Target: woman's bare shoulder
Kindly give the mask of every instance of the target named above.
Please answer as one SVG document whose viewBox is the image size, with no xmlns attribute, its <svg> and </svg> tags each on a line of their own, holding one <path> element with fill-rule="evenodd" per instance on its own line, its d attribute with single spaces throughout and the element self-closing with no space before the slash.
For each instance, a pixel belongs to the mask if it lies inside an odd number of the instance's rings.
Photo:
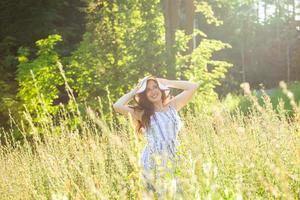
<svg viewBox="0 0 300 200">
<path fill-rule="evenodd" d="M 141 121 L 142 117 L 144 113 L 144 110 L 142 109 L 134 109 L 133 116 L 134 114 L 135 118 Z"/>
</svg>

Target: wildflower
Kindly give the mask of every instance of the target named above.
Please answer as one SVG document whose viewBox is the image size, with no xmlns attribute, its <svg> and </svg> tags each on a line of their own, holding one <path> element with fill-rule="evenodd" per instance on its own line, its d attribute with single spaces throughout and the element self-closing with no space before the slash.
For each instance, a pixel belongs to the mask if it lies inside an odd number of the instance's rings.
<svg viewBox="0 0 300 200">
<path fill-rule="evenodd" d="M 217 184 L 212 184 L 211 187 L 212 191 L 216 191 L 219 187 L 219 185 Z"/>
<path fill-rule="evenodd" d="M 213 173 L 214 178 L 216 178 L 218 174 L 218 169 L 219 168 L 215 167 L 214 166 Z"/>
<path fill-rule="evenodd" d="M 244 91 L 244 95 L 250 95 L 251 93 L 250 87 L 249 83 L 245 82 L 240 85 L 240 86 Z"/>
<path fill-rule="evenodd" d="M 288 175 L 292 180 L 297 181 L 299 180 L 297 174 L 292 174 Z"/>
<path fill-rule="evenodd" d="M 229 192 L 227 188 L 225 188 L 224 191 L 225 196 L 228 197 L 229 196 Z"/>
<path fill-rule="evenodd" d="M 243 200 L 243 198 L 241 194 L 237 194 L 236 196 L 236 200 Z"/>
<path fill-rule="evenodd" d="M 288 91 L 287 94 L 288 98 L 292 99 L 294 96 L 292 92 Z"/>
<path fill-rule="evenodd" d="M 56 194 L 52 194 L 51 196 L 51 200 L 68 200 L 68 198 L 66 194 L 54 193 Z"/>
<path fill-rule="evenodd" d="M 99 195 L 99 191 L 98 191 L 94 181 L 91 177 L 87 177 L 86 179 L 86 183 L 90 191 L 95 194 Z"/>
<path fill-rule="evenodd" d="M 207 200 L 211 200 L 212 198 L 212 194 L 210 192 L 207 196 Z"/>
<path fill-rule="evenodd" d="M 276 198 L 280 197 L 279 196 L 279 192 L 277 188 L 276 187 L 272 187 L 271 189 L 272 195 Z"/>
<path fill-rule="evenodd" d="M 280 81 L 279 86 L 283 89 L 287 89 L 287 86 L 285 82 L 284 81 Z"/>
<path fill-rule="evenodd" d="M 245 132 L 245 128 L 243 127 L 238 127 L 237 129 L 237 133 L 242 134 L 246 133 Z"/>
<path fill-rule="evenodd" d="M 169 190 L 172 197 L 176 192 L 177 188 L 176 179 L 173 178 L 169 183 Z"/>
<path fill-rule="evenodd" d="M 152 157 L 154 161 L 156 164 L 157 165 L 161 165 L 162 163 L 162 156 L 158 154 L 153 154 Z"/>
<path fill-rule="evenodd" d="M 203 166 L 203 170 L 206 175 L 208 175 L 211 169 L 211 163 L 204 163 Z"/>
</svg>

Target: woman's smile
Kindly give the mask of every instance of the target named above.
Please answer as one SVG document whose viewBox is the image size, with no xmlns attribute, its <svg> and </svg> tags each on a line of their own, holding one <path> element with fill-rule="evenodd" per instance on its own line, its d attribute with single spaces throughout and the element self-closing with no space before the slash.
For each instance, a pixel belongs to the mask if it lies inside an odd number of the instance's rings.
<svg viewBox="0 0 300 200">
<path fill-rule="evenodd" d="M 150 96 L 153 98 L 155 98 L 159 95 L 156 93 Z"/>
<path fill-rule="evenodd" d="M 161 100 L 161 92 L 156 82 L 155 82 L 151 80 L 152 81 L 149 81 L 147 85 L 146 94 L 149 100 L 153 102 L 155 102 L 159 100 Z"/>
</svg>

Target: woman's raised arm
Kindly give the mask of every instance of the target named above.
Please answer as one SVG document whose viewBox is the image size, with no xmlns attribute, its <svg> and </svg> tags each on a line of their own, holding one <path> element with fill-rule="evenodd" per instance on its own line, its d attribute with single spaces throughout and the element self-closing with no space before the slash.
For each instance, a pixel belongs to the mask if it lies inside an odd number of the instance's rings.
<svg viewBox="0 0 300 200">
<path fill-rule="evenodd" d="M 183 91 L 170 100 L 170 103 L 173 104 L 177 111 L 179 110 L 189 102 L 199 86 L 199 83 L 194 83 L 189 81 L 177 80 L 171 80 L 159 78 L 157 78 L 159 82 L 173 88 L 182 89 Z"/>
<path fill-rule="evenodd" d="M 128 103 L 134 96 L 138 88 L 138 86 L 131 91 L 127 93 L 118 99 L 113 105 L 113 107 L 115 111 L 125 115 L 126 116 L 127 116 L 129 112 L 132 116 L 134 118 L 137 120 L 141 120 L 141 116 L 140 113 L 134 111 L 134 109 L 129 107 L 128 104 Z"/>
</svg>

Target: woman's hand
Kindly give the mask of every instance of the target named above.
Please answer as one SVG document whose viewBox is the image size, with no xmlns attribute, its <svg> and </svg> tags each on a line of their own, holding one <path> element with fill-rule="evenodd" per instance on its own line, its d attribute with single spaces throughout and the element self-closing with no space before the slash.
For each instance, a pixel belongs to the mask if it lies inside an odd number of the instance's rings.
<svg viewBox="0 0 300 200">
<path fill-rule="evenodd" d="M 130 113 L 133 118 L 137 120 L 141 120 L 141 116 L 135 112 L 135 110 L 128 105 L 127 105 L 131 99 L 135 96 L 137 91 L 140 87 L 140 84 L 136 85 L 131 91 L 127 93 L 117 100 L 113 105 L 113 107 L 115 111 L 125 115 L 127 116 Z"/>
<path fill-rule="evenodd" d="M 134 96 L 140 87 L 139 83 L 138 85 L 133 88 L 130 93 L 133 95 L 131 96 Z"/>
<path fill-rule="evenodd" d="M 190 101 L 193 95 L 196 91 L 199 86 L 199 83 L 194 83 L 189 81 L 177 80 L 171 80 L 160 78 L 156 79 L 162 84 L 166 85 L 167 87 L 172 88 L 182 89 L 183 91 L 171 99 L 170 102 L 173 104 L 177 111 L 179 110 Z"/>
<path fill-rule="evenodd" d="M 157 81 L 164 85 L 168 86 L 169 80 L 168 79 L 160 78 L 156 78 Z"/>
<path fill-rule="evenodd" d="M 145 79 L 145 77 L 143 80 L 139 81 L 137 85 L 132 89 L 131 93 L 134 95 L 135 95 L 138 90 L 142 85 L 142 84 Z"/>
</svg>

